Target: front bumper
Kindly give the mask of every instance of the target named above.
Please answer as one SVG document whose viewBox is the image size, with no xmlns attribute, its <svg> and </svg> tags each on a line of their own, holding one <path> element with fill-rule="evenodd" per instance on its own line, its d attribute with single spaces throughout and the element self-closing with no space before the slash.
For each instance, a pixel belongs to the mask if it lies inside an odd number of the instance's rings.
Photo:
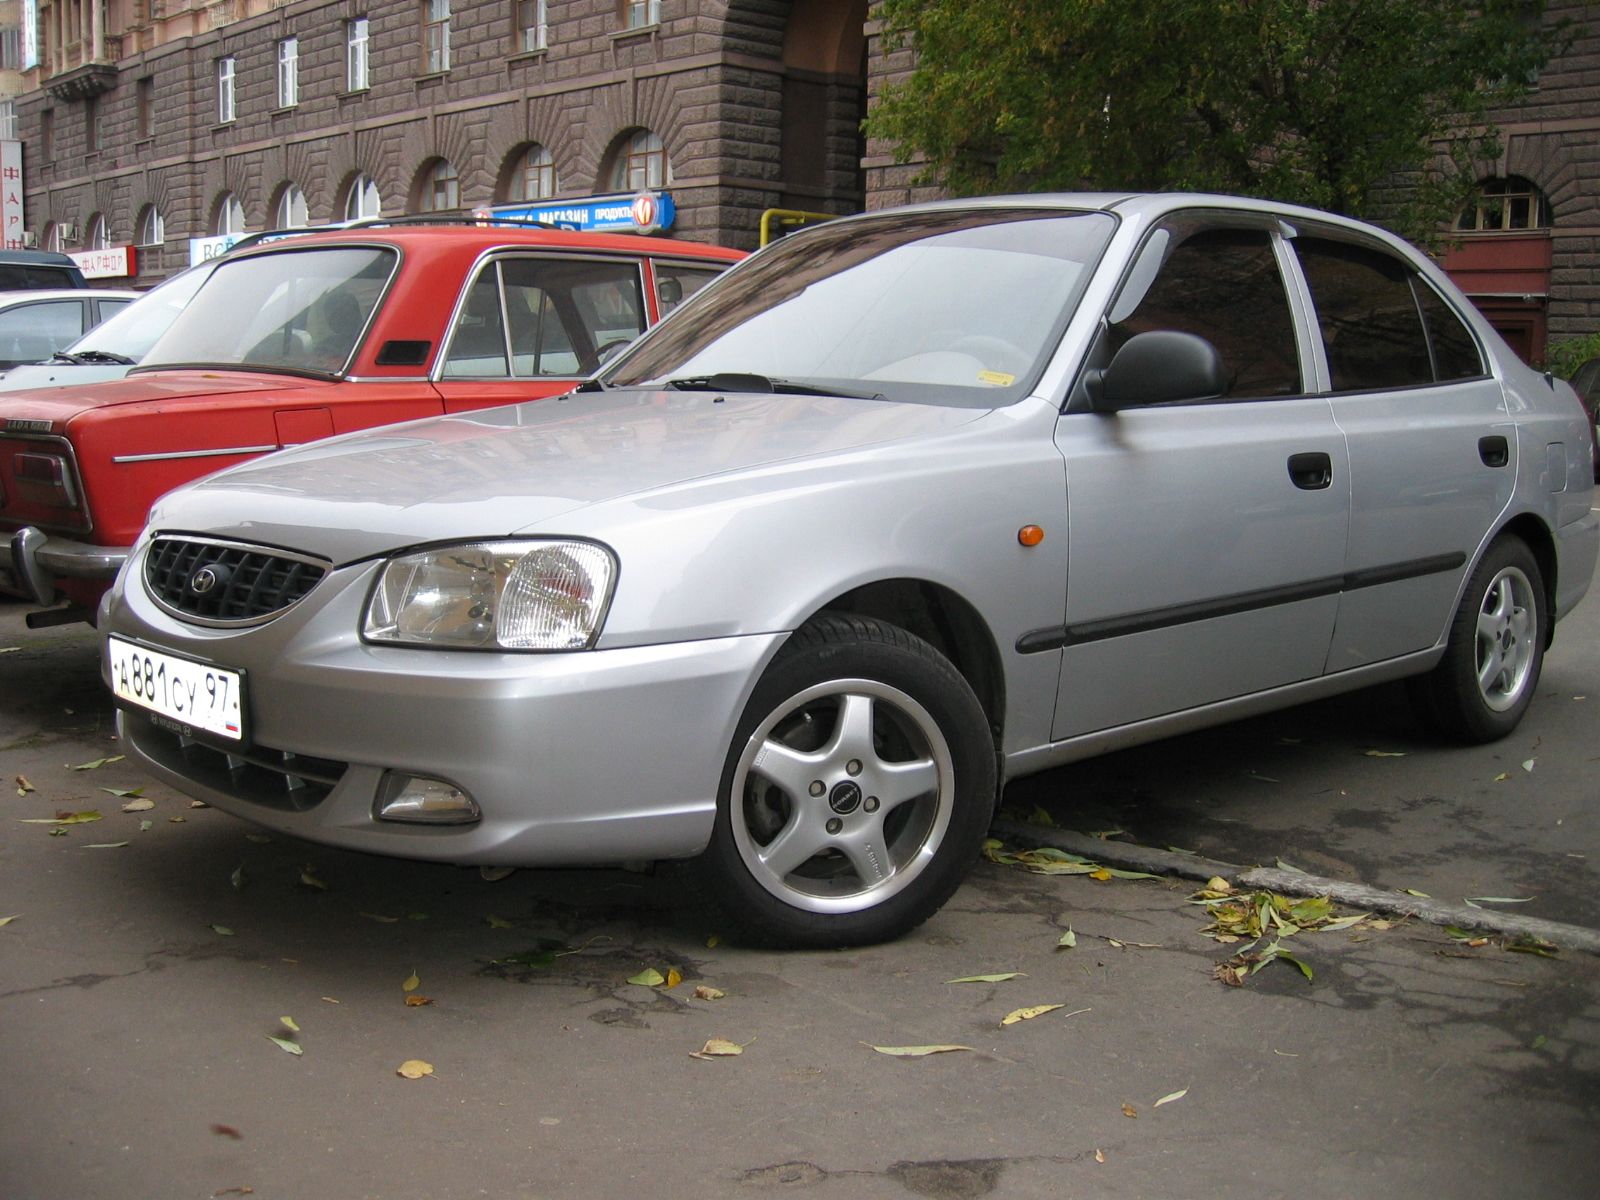
<svg viewBox="0 0 1600 1200">
<path fill-rule="evenodd" d="M 42 605 L 50 605 L 57 600 L 57 579 L 99 581 L 107 587 L 115 578 L 128 554 L 127 548 L 98 546 L 49 535 L 33 526 L 23 526 L 0 543 L 0 593 L 31 600 Z"/>
<path fill-rule="evenodd" d="M 233 756 L 179 739 L 134 709 L 119 713 L 118 725 L 127 753 L 158 778 L 221 809 L 306 840 L 388 855 L 469 864 L 536 866 L 592 864 L 691 856 L 705 847 L 714 821 L 717 793 L 734 728 L 756 679 L 783 639 L 782 633 L 574 653 L 520 654 L 424 650 L 363 644 L 356 634 L 377 563 L 337 569 L 294 608 L 265 624 L 241 630 L 206 629 L 180 623 L 155 607 L 136 580 L 110 594 L 101 631 L 244 672 L 249 749 Z M 470 794 L 483 810 L 481 822 L 461 826 L 410 825 L 376 820 L 373 809 L 388 770 L 446 780 Z"/>
</svg>

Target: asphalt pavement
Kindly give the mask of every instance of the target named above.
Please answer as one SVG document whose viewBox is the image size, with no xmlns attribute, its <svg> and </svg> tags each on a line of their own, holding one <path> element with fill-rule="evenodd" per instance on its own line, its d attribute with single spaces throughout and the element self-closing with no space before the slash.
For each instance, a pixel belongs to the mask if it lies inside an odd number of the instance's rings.
<svg viewBox="0 0 1600 1200">
<path fill-rule="evenodd" d="M 1044 875 L 986 861 L 941 914 L 897 944 L 859 950 L 781 954 L 727 945 L 670 872 L 520 872 L 494 883 L 467 869 L 364 857 L 273 837 L 144 779 L 118 755 L 89 630 L 24 631 L 21 606 L 0 606 L 0 919 L 0 1031 L 0 1195 L 9 1200 L 199 1197 L 810 1197 L 1125 1197 L 1592 1196 L 1600 1135 L 1600 956 L 1515 952 L 1406 919 L 1292 936 L 1310 975 L 1275 961 L 1231 987 L 1214 977 L 1235 948 L 1208 939 L 1193 880 Z M 1366 693 L 1076 765 L 1013 786 L 1007 809 L 1089 834 L 1448 898 L 1505 897 L 1530 915 L 1600 928 L 1592 708 L 1600 702 L 1600 602 L 1592 598 L 1559 632 L 1535 708 L 1512 740 L 1479 749 L 1443 748 L 1419 734 L 1397 689 Z M 911 1058 L 874 1047 L 966 1046 Z M 60 825 L 48 819 L 93 809 L 101 820 Z M 396 1073 L 413 1060 L 432 1068 L 416 1080 Z"/>
</svg>

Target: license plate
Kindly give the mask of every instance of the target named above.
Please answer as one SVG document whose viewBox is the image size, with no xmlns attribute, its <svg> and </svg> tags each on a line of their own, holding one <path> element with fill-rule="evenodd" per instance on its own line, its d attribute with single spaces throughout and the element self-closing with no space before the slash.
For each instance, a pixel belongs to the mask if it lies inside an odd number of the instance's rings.
<svg viewBox="0 0 1600 1200">
<path fill-rule="evenodd" d="M 114 696 L 165 719 L 162 724 L 181 726 L 182 730 L 203 731 L 229 742 L 244 743 L 243 674 L 157 651 L 111 637 L 107 647 Z"/>
</svg>

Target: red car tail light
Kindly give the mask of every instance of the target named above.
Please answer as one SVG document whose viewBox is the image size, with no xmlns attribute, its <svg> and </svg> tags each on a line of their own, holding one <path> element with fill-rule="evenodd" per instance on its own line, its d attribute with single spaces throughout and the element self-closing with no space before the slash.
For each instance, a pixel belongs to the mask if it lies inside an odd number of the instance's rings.
<svg viewBox="0 0 1600 1200">
<path fill-rule="evenodd" d="M 58 455 L 28 452 L 15 455 L 12 467 L 12 475 L 19 497 L 37 504 L 73 510 L 78 507 L 78 493 L 72 471 L 66 459 Z"/>
</svg>

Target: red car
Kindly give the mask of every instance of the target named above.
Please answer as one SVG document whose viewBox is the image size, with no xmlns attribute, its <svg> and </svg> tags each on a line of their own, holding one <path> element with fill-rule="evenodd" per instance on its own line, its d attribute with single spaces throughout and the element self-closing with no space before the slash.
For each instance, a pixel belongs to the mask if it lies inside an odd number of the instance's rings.
<svg viewBox="0 0 1600 1200">
<path fill-rule="evenodd" d="M 396 223 L 300 236 L 229 256 L 135 370 L 119 381 L 8 393 L 0 398 L 0 593 L 64 607 L 29 614 L 30 626 L 91 618 L 158 495 L 204 474 L 277 449 L 371 426 L 564 394 L 606 358 L 743 255 L 735 250 L 661 239 L 573 232 L 553 228 Z"/>
</svg>

